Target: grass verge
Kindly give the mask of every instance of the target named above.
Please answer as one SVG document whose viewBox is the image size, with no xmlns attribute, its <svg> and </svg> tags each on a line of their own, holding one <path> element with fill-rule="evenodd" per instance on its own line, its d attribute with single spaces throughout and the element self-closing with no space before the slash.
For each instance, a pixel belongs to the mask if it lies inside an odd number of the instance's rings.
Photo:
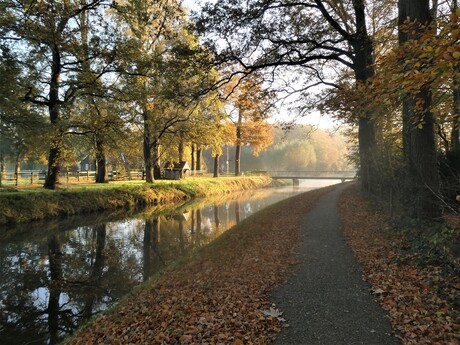
<svg viewBox="0 0 460 345">
<path fill-rule="evenodd" d="M 151 205 L 172 203 L 195 197 L 203 197 L 228 193 L 236 191 L 268 187 L 276 183 L 268 177 L 260 176 L 252 177 L 228 177 L 215 179 L 202 177 L 196 178 L 190 178 L 178 181 L 158 181 L 154 184 L 141 183 L 137 181 L 120 183 L 63 185 L 58 190 L 52 191 L 41 188 L 22 189 L 0 188 L 0 224 L 16 222 L 23 222 L 48 218 L 107 210 L 115 210 L 121 208 L 131 208 L 142 205 Z"/>
</svg>

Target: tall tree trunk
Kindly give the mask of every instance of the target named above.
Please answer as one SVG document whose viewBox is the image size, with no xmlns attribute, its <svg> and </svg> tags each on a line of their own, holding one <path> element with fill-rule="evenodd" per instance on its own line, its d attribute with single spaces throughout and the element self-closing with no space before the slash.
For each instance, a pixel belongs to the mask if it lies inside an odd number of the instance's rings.
<svg viewBox="0 0 460 345">
<path fill-rule="evenodd" d="M 196 156 L 196 170 L 201 171 L 202 169 L 202 149 L 201 145 L 197 145 Z"/>
<path fill-rule="evenodd" d="M 61 68 L 62 70 L 60 52 L 55 48 L 52 53 L 51 80 L 50 85 L 48 105 L 50 122 L 54 131 L 48 158 L 48 169 L 44 184 L 44 188 L 49 189 L 55 189 L 58 182 L 59 182 L 60 164 L 62 145 L 62 128 L 60 128 L 61 117 L 60 112 L 60 107 L 59 96 L 60 86 Z"/>
<path fill-rule="evenodd" d="M 16 155 L 15 164 L 15 173 L 18 178 L 19 178 L 19 173 L 20 175 L 21 170 L 20 155 L 18 154 Z"/>
<path fill-rule="evenodd" d="M 241 145 L 239 144 L 237 144 L 235 148 L 235 176 L 240 176 L 241 174 L 240 166 L 241 152 Z"/>
<path fill-rule="evenodd" d="M 2 150 L 0 148 L 0 186 L 2 185 L 2 181 L 5 176 L 6 170 L 5 158 Z"/>
<path fill-rule="evenodd" d="M 453 85 L 453 120 L 451 138 L 451 151 L 456 152 L 460 152 L 460 132 L 459 128 L 460 124 L 460 82 L 457 77 Z M 460 74 L 460 68 L 459 68 L 458 74 Z"/>
<path fill-rule="evenodd" d="M 219 160 L 219 156 L 217 153 L 214 157 L 214 166 L 213 177 L 218 177 Z"/>
<path fill-rule="evenodd" d="M 1 152 L 0 150 L 0 172 L 2 175 L 5 174 L 6 170 L 6 166 L 5 157 L 2 150 Z"/>
<path fill-rule="evenodd" d="M 154 166 L 152 154 L 152 136 L 150 122 L 148 119 L 147 111 L 144 114 L 144 122 L 143 145 L 143 151 L 145 171 L 146 183 L 154 183 Z"/>
<path fill-rule="evenodd" d="M 153 157 L 153 162 L 154 178 L 157 179 L 162 179 L 161 168 L 160 145 L 160 142 L 158 138 L 153 139 L 152 149 Z"/>
<path fill-rule="evenodd" d="M 358 131 L 360 166 L 361 182 L 364 189 L 370 192 L 376 192 L 377 188 L 376 183 L 377 179 L 376 158 L 377 149 L 375 121 L 372 110 L 366 110 L 359 114 Z M 356 35 L 350 40 L 354 49 L 354 69 L 356 82 L 366 84 L 370 78 L 374 76 L 375 72 L 373 66 L 374 62 L 372 42 L 367 32 L 364 0 L 354 0 L 353 3 L 355 13 L 356 25 Z"/>
<path fill-rule="evenodd" d="M 403 100 L 403 137 L 404 155 L 407 176 L 406 181 L 407 185 L 406 196 L 407 204 L 414 201 L 412 209 L 413 215 L 420 219 L 435 220 L 441 216 L 442 212 L 438 199 L 439 193 L 439 179 L 436 152 L 436 144 L 434 126 L 434 117 L 430 110 L 431 100 L 431 93 L 428 84 L 415 93 L 406 95 Z M 429 4 L 429 0 L 399 0 L 399 44 L 403 45 L 412 40 L 419 39 L 425 31 L 429 29 L 428 26 L 432 21 Z M 404 29 L 404 24 L 408 18 L 410 27 L 409 31 Z"/>
<path fill-rule="evenodd" d="M 454 68 L 456 69 L 456 73 L 454 73 L 453 82 L 453 119 L 451 141 L 451 151 L 456 152 L 460 152 L 460 128 L 459 130 L 460 122 L 460 64 L 457 64 Z M 457 0 L 453 0 L 452 12 L 455 13 L 458 7 Z"/>
<path fill-rule="evenodd" d="M 178 153 L 179 163 L 184 161 L 184 149 L 185 135 L 183 131 L 180 131 L 180 135 L 178 149 Z"/>
<path fill-rule="evenodd" d="M 235 156 L 235 176 L 240 176 L 241 174 L 241 167 L 240 163 L 241 157 L 242 137 L 242 121 L 243 115 L 242 117 L 241 111 L 238 116 L 238 121 L 236 127 L 236 135 Z"/>
<path fill-rule="evenodd" d="M 96 183 L 107 183 L 107 176 L 105 148 L 104 142 L 100 135 L 96 134 L 96 166 L 97 170 L 96 175 Z"/>
<path fill-rule="evenodd" d="M 195 145 L 193 142 L 191 145 L 191 170 L 194 171 L 195 169 Z"/>
</svg>

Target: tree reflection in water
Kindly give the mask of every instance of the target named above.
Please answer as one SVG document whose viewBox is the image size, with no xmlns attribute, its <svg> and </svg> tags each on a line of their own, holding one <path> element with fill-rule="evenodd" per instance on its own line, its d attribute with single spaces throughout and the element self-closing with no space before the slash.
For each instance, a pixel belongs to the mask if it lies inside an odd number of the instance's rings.
<svg viewBox="0 0 460 345">
<path fill-rule="evenodd" d="M 251 201 L 229 201 L 179 209 L 166 215 L 144 212 L 145 216 L 116 222 L 97 222 L 93 225 L 78 226 L 68 229 L 44 230 L 45 236 L 40 239 L 19 237 L 6 243 L 0 241 L 0 334 L 1 344 L 56 344 L 73 331 L 84 321 L 105 309 L 136 286 L 181 256 L 185 255 L 195 248 L 208 243 L 251 213 L 273 202 L 283 199 L 290 194 L 276 194 L 274 198 L 272 192 L 264 191 L 264 195 Z M 260 201 L 271 194 L 272 199 Z"/>
</svg>

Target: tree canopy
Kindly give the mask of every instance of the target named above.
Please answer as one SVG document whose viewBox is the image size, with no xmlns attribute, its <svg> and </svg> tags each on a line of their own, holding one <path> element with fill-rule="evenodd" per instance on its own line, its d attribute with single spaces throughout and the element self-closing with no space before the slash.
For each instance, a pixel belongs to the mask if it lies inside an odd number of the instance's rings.
<svg viewBox="0 0 460 345">
<path fill-rule="evenodd" d="M 415 217 L 435 220 L 440 218 L 440 206 L 452 203 L 452 195 L 457 193 L 459 171 L 454 158 L 453 148 L 458 146 L 458 78 L 459 53 L 457 2 L 417 1 L 408 0 L 390 1 L 329 1 L 315 0 L 303 2 L 253 0 L 249 1 L 223 1 L 205 4 L 203 12 L 196 14 L 199 29 L 209 36 L 208 44 L 222 64 L 236 64 L 241 67 L 228 78 L 238 74 L 245 76 L 255 72 L 264 75 L 268 82 L 279 81 L 275 84 L 279 93 L 296 95 L 300 112 L 307 113 L 313 109 L 319 109 L 356 128 L 354 136 L 358 143 L 357 158 L 363 188 L 373 194 L 394 199 L 396 194 L 403 210 Z M 312 92 L 320 84 L 321 92 Z"/>
<path fill-rule="evenodd" d="M 249 145 L 257 156 L 279 140 L 268 117 L 280 104 L 289 105 L 292 117 L 318 111 L 331 115 L 349 127 L 349 139 L 357 145 L 350 158 L 358 165 L 362 188 L 377 196 L 398 201 L 411 216 L 436 220 L 453 201 L 460 188 L 459 81 L 460 57 L 457 1 L 437 2 L 406 0 L 289 1 L 279 0 L 227 0 L 205 3 L 202 9 L 190 17 L 179 0 L 152 1 L 126 0 L 121 1 L 91 0 L 52 1 L 6 0 L 0 3 L 0 45 L 2 56 L 0 71 L 5 82 L 0 88 L 0 111 L 1 159 L 46 159 L 48 166 L 45 188 L 55 189 L 62 168 L 69 168 L 89 153 L 97 162 L 98 182 L 107 182 L 107 164 L 144 169 L 149 183 L 161 176 L 161 161 L 191 159 L 192 167 L 200 169 L 202 149 L 211 148 L 217 161 L 224 145 L 236 145 L 235 162 L 240 162 L 241 149 Z M 329 159 L 312 146 L 291 144 L 285 146 L 286 156 L 298 146 L 299 166 L 309 167 L 315 160 Z M 48 153 L 43 153 L 42 144 L 48 145 Z M 235 165 L 235 174 L 240 174 L 240 167 Z"/>
</svg>

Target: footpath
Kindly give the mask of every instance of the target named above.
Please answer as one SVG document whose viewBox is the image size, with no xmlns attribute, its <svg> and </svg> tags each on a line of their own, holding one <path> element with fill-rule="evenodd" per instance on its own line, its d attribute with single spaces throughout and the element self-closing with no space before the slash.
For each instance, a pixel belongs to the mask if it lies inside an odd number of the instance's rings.
<svg viewBox="0 0 460 345">
<path fill-rule="evenodd" d="M 314 208 L 306 214 L 302 228 L 302 242 L 299 248 L 298 264 L 285 284 L 280 285 L 273 290 L 271 300 L 282 313 L 289 326 L 278 335 L 274 344 L 319 345 L 356 345 L 360 344 L 373 345 L 386 345 L 401 344 L 391 335 L 391 326 L 383 311 L 370 293 L 370 286 L 362 280 L 362 271 L 351 250 L 345 241 L 342 231 L 337 208 L 338 195 L 347 187 L 342 185 L 320 198 Z"/>
<path fill-rule="evenodd" d="M 344 184 L 303 193 L 266 208 L 224 233 L 212 243 L 197 251 L 194 255 L 145 283 L 107 312 L 100 314 L 90 323 L 78 330 L 66 344 L 82 345 L 147 344 L 198 344 L 261 345 L 272 344 L 313 345 L 395 345 L 399 343 L 391 336 L 390 325 L 383 312 L 370 293 L 370 286 L 363 282 L 361 270 L 343 236 L 336 206 L 338 197 L 349 184 Z M 273 301 L 288 322 L 283 322 L 273 310 Z M 298 237 L 302 228 L 302 238 Z"/>
</svg>

